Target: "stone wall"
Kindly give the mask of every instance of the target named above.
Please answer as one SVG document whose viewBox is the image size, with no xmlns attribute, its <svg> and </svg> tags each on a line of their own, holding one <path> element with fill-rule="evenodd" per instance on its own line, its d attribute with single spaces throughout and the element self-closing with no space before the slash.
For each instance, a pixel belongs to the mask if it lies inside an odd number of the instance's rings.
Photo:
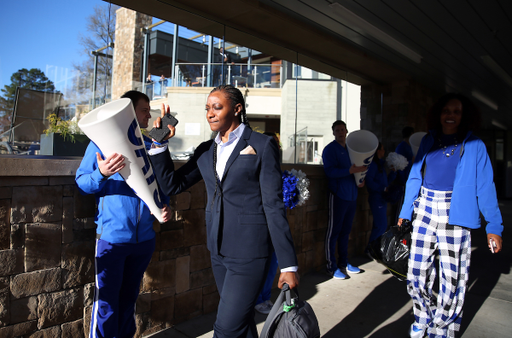
<svg viewBox="0 0 512 338">
<path fill-rule="evenodd" d="M 94 291 L 94 273 L 95 205 L 93 195 L 81 196 L 74 185 L 74 175 L 81 158 L 60 158 L 2 156 L 0 168 L 0 276 L 0 337 L 82 337 L 88 331 Z M 154 224 L 157 235 L 155 252 L 141 284 L 136 313 L 137 337 L 152 333 L 189 319 L 215 310 L 219 299 L 210 264 L 209 253 L 206 247 L 204 212 L 206 201 L 204 184 L 200 183 L 185 192 L 172 198 L 173 219 L 165 224 Z M 311 183 L 310 188 L 311 196 L 306 205 L 287 211 L 299 261 L 300 274 L 325 269 L 324 240 L 328 217 L 327 188 L 322 166 L 284 165 L 283 170 L 300 169 L 306 173 Z M 361 254 L 366 246 L 372 221 L 367 202 L 366 189 L 360 189 L 357 211 L 349 247 L 349 255 Z"/>
</svg>

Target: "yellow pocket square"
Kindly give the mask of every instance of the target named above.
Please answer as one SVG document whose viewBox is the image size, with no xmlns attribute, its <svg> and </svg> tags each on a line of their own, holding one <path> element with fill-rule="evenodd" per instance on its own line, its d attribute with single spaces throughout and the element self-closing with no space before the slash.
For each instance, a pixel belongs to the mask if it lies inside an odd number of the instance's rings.
<svg viewBox="0 0 512 338">
<path fill-rule="evenodd" d="M 249 145 L 240 152 L 241 155 L 256 155 L 256 153 L 253 147 Z"/>
</svg>

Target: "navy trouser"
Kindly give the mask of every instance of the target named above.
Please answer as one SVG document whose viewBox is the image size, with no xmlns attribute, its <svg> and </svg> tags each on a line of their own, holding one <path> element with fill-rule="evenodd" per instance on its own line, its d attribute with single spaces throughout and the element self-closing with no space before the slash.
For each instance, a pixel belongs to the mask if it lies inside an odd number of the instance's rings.
<svg viewBox="0 0 512 338">
<path fill-rule="evenodd" d="M 387 219 L 387 203 L 383 201 L 379 198 L 369 198 L 368 202 L 373 216 L 373 224 L 372 231 L 370 236 L 369 243 L 373 242 L 376 239 L 384 233 L 387 229 L 388 224 Z"/>
<path fill-rule="evenodd" d="M 250 259 L 242 259 L 230 258 L 211 253 L 211 259 L 213 272 L 220 297 L 218 308 L 216 321 L 214 325 L 214 338 L 257 338 L 258 335 L 254 318 L 254 307 L 258 296 L 261 291 L 268 272 L 270 257 Z"/>
<path fill-rule="evenodd" d="M 135 304 L 139 293 L 140 283 L 144 273 L 150 261 L 155 248 L 155 238 L 150 240 L 134 244 L 127 243 L 115 244 L 99 239 L 96 242 L 95 265 L 96 274 L 95 279 L 95 295 L 91 319 L 91 325 L 90 338 L 102 337 L 115 338 L 133 337 L 136 331 L 135 318 Z"/>
<path fill-rule="evenodd" d="M 325 243 L 325 247 L 327 263 L 327 271 L 331 273 L 335 272 L 337 268 L 346 268 L 348 261 L 348 248 L 349 236 L 351 231 L 353 219 L 355 215 L 357 203 L 357 200 L 351 201 L 343 200 L 330 192 L 329 201 L 329 219 Z M 336 263 L 336 244 L 338 244 L 338 263 Z"/>
<path fill-rule="evenodd" d="M 271 257 L 271 261 L 270 262 L 268 271 L 263 288 L 257 299 L 256 304 L 259 304 L 271 299 L 271 292 L 272 286 L 274 281 L 278 266 L 278 263 L 275 251 L 274 251 Z"/>
</svg>

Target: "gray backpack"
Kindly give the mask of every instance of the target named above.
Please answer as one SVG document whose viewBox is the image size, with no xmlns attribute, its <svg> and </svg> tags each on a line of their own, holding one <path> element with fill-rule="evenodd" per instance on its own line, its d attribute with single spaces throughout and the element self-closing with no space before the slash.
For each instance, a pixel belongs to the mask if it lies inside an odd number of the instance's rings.
<svg viewBox="0 0 512 338">
<path fill-rule="evenodd" d="M 311 306 L 306 302 L 299 299 L 298 290 L 293 290 L 297 297 L 291 298 L 291 291 L 288 285 L 284 284 L 280 294 L 277 299 L 265 322 L 260 338 L 320 338 L 320 332 L 317 318 Z"/>
</svg>

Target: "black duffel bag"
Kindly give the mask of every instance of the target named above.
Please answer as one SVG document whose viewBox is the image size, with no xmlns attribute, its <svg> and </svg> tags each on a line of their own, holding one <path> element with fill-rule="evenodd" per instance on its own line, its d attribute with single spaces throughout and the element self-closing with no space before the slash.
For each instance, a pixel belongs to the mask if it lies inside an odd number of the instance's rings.
<svg viewBox="0 0 512 338">
<path fill-rule="evenodd" d="M 274 304 L 265 322 L 260 338 L 320 338 L 320 332 L 317 318 L 311 306 L 306 302 L 299 299 L 298 291 L 295 289 L 293 290 L 296 295 L 295 299 L 291 297 L 291 291 L 288 284 L 284 284 L 280 294 Z"/>
<path fill-rule="evenodd" d="M 408 263 L 410 251 L 412 230 L 412 223 L 408 220 L 403 220 L 401 227 L 397 225 L 392 227 L 386 232 L 368 245 L 368 253 L 374 260 L 383 265 L 397 278 L 402 281 L 406 281 L 407 277 Z"/>
</svg>

